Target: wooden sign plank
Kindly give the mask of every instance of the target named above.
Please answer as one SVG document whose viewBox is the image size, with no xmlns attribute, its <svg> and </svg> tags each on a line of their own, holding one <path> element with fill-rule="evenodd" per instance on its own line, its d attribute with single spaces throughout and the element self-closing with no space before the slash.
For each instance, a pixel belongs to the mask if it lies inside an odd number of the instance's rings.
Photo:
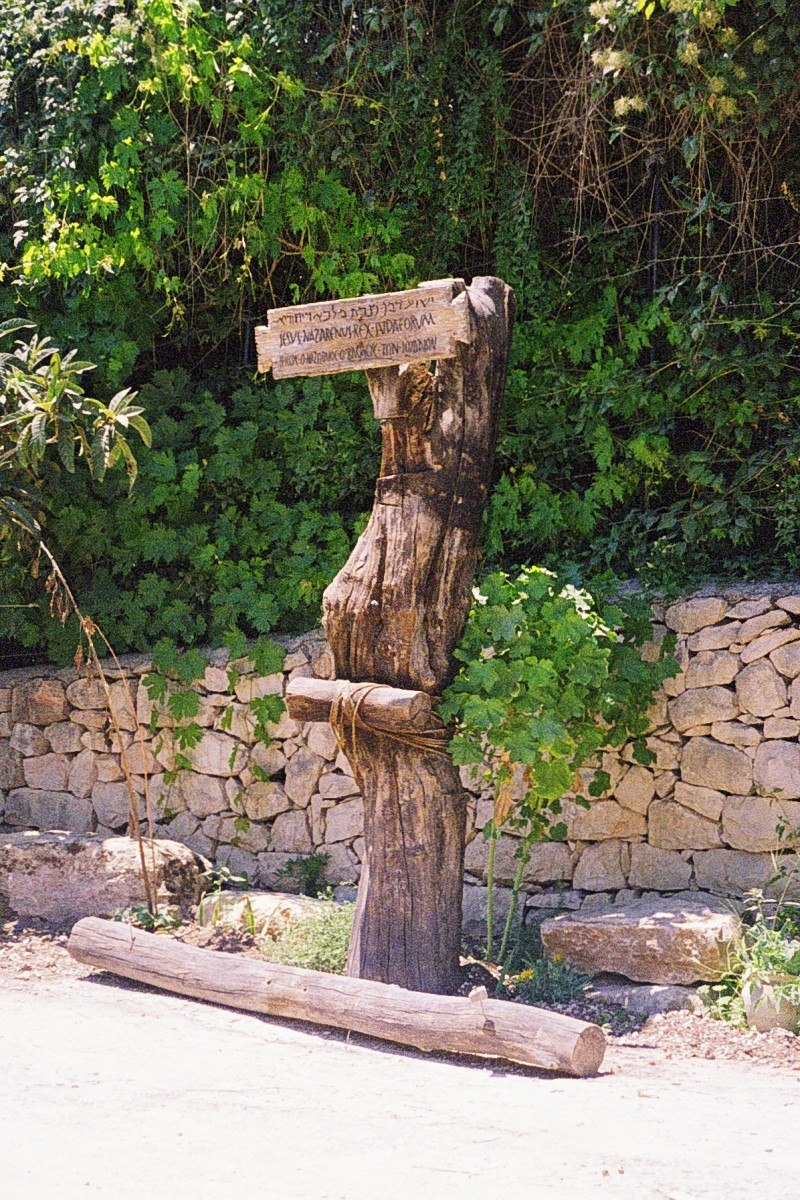
<svg viewBox="0 0 800 1200">
<path fill-rule="evenodd" d="M 259 371 L 272 370 L 275 378 L 320 375 L 454 357 L 457 342 L 469 342 L 469 318 L 466 306 L 452 301 L 463 288 L 462 282 L 450 279 L 431 282 L 411 290 L 269 310 L 267 326 L 258 326 L 255 331 Z"/>
</svg>

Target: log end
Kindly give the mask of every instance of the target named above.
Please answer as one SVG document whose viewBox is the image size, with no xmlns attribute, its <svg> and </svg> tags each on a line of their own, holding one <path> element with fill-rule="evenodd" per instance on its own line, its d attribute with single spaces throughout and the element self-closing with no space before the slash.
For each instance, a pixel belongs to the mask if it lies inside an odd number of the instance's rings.
<svg viewBox="0 0 800 1200">
<path fill-rule="evenodd" d="M 578 1036 L 576 1040 L 572 1055 L 572 1071 L 575 1076 L 582 1078 L 597 1074 L 604 1058 L 606 1047 L 606 1035 L 598 1025 L 587 1024 Z"/>
</svg>

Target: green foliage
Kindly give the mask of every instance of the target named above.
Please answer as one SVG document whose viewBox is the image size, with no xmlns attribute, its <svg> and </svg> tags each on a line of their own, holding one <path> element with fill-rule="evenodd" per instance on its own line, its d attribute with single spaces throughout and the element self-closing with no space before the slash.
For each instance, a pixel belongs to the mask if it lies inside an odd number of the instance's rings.
<svg viewBox="0 0 800 1200">
<path fill-rule="evenodd" d="M 656 661 L 645 661 L 640 650 L 651 633 L 647 607 L 640 598 L 626 598 L 610 604 L 538 567 L 530 567 L 513 579 L 504 573 L 492 573 L 475 590 L 475 602 L 455 655 L 463 665 L 438 706 L 441 717 L 456 726 L 450 749 L 455 765 L 471 765 L 491 781 L 495 796 L 494 815 L 484 828 L 484 837 L 491 839 L 488 876 L 491 897 L 495 843 L 502 825 L 519 832 L 519 865 L 514 884 L 514 901 L 533 844 L 543 839 L 564 839 L 567 829 L 558 818 L 565 793 L 575 792 L 579 803 L 588 804 L 578 771 L 597 758 L 599 750 L 632 742 L 634 757 L 644 764 L 652 759 L 643 739 L 648 727 L 647 709 L 659 684 L 678 669 L 663 642 Z M 521 801 L 513 799 L 512 783 L 515 765 L 520 768 L 525 787 Z M 503 963 L 516 904 L 512 901 L 499 955 Z M 609 782 L 596 770 L 589 794 L 600 795 Z M 491 902 L 487 916 L 487 955 L 492 956 L 493 916 Z"/>
<path fill-rule="evenodd" d="M 79 377 L 94 368 L 94 364 L 77 360 L 75 350 L 63 355 L 50 341 L 34 332 L 29 341 L 17 339 L 12 349 L 0 351 L 0 553 L 7 546 L 12 526 L 36 538 L 41 532 L 38 510 L 45 503 L 38 489 L 54 447 L 61 468 L 72 475 L 77 458 L 84 458 L 91 475 L 101 483 L 107 470 L 122 462 L 125 466 L 130 488 L 136 480 L 137 464 L 127 436 L 133 429 L 148 447 L 152 437 L 142 409 L 133 405 L 134 394 L 127 388 L 115 395 L 107 404 L 86 395 Z M 0 324 L 0 338 L 12 336 L 31 326 L 13 318 Z"/>
<path fill-rule="evenodd" d="M 543 955 L 509 980 L 517 999 L 524 1003 L 534 1005 L 567 1004 L 571 1001 L 582 1000 L 590 986 L 590 980 L 569 964 L 556 956 L 552 957 Z"/>
<path fill-rule="evenodd" d="M 300 0 L 6 0 L 0 16 L 0 316 L 34 322 L 45 336 L 99 363 L 104 395 L 136 386 L 154 427 L 154 449 L 138 454 L 141 477 L 130 501 L 120 481 L 103 495 L 57 460 L 45 470 L 58 501 L 46 512 L 58 557 L 121 651 L 165 636 L 186 645 L 299 627 L 315 621 L 322 588 L 344 559 L 368 505 L 378 456 L 364 380 L 341 376 L 295 384 L 251 381 L 252 330 L 270 307 L 452 275 L 499 273 L 516 289 L 519 315 L 483 547 L 489 570 L 534 561 L 560 569 L 574 561 L 586 576 L 606 568 L 675 590 L 701 574 L 800 571 L 800 454 L 797 374 L 800 165 L 784 148 L 797 140 L 800 115 L 800 14 L 787 0 L 573 0 L 424 4 L 377 0 L 365 9 Z M 64 660 L 73 632 L 52 630 L 36 608 L 0 609 L 0 639 Z M 10 606 L 36 603 L 18 563 L 3 578 Z"/>
<path fill-rule="evenodd" d="M 153 913 L 144 905 L 132 905 L 127 907 L 116 909 L 113 915 L 114 920 L 132 925 L 150 932 L 169 931 L 178 927 L 181 923 L 180 917 L 170 913 Z"/>
<path fill-rule="evenodd" d="M 745 908 L 743 933 L 730 954 L 728 968 L 720 980 L 702 987 L 700 992 L 712 1016 L 739 1026 L 747 1025 L 742 992 L 750 985 L 767 983 L 774 986 L 777 997 L 783 997 L 794 1005 L 800 1006 L 800 918 L 798 905 L 784 900 L 768 900 L 758 888 L 748 893 Z"/>
<path fill-rule="evenodd" d="M 317 910 L 291 923 L 275 942 L 267 941 L 260 944 L 261 951 L 268 960 L 311 970 L 340 974 L 344 973 L 354 916 L 354 905 L 350 903 L 339 904 L 332 900 L 320 901 Z"/>
<path fill-rule="evenodd" d="M 320 594 L 346 556 L 356 523 L 369 502 L 375 468 L 364 464 L 376 451 L 373 431 L 366 428 L 369 402 L 363 384 L 335 387 L 326 378 L 279 384 L 269 402 L 253 383 L 241 384 L 224 403 L 205 387 L 195 387 L 184 370 L 159 374 L 139 393 L 154 429 L 154 447 L 139 454 L 139 479 L 132 495 L 109 479 L 102 494 L 85 477 L 60 477 L 47 523 L 55 555 L 69 564 L 73 587 L 117 648 L 147 651 L 164 637 L 173 654 L 175 643 L 235 644 L 277 629 L 308 628 L 318 620 Z M 44 641 L 53 657 L 68 660 L 74 640 L 72 629 L 50 628 L 37 610 L 0 610 L 0 634 L 30 646 Z M 32 583 L 21 576 L 9 582 L 10 599 L 29 604 L 37 599 Z"/>
<path fill-rule="evenodd" d="M 320 897 L 326 890 L 324 874 L 330 856 L 324 852 L 303 856 L 292 857 L 283 865 L 278 873 L 278 880 L 291 891 L 297 891 L 301 894 L 313 897 Z"/>
</svg>

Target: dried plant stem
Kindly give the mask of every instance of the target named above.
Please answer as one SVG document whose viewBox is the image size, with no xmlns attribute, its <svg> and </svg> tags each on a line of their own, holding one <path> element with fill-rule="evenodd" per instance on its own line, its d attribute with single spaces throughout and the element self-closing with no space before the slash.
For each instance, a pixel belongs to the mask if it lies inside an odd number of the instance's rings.
<svg viewBox="0 0 800 1200">
<path fill-rule="evenodd" d="M 135 838 L 138 844 L 146 899 L 149 911 L 154 915 L 158 914 L 153 816 L 146 760 L 146 751 L 141 725 L 136 718 L 136 736 L 141 749 L 145 804 L 151 864 L 148 870 L 145 849 L 145 840 L 141 827 L 137 794 L 134 786 L 128 758 L 123 742 L 121 728 L 112 700 L 109 682 L 95 644 L 95 638 L 99 637 L 112 660 L 126 691 L 132 712 L 136 715 L 136 706 L 124 669 L 105 635 L 92 619 L 83 614 L 58 563 L 45 543 L 40 541 L 37 549 L 50 563 L 51 573 L 47 589 L 51 594 L 51 603 L 63 622 L 72 611 L 78 620 L 82 635 L 85 639 L 92 667 L 102 685 L 116 741 L 119 748 L 120 760 L 129 796 L 129 835 Z M 63 598 L 56 602 L 57 589 Z"/>
</svg>

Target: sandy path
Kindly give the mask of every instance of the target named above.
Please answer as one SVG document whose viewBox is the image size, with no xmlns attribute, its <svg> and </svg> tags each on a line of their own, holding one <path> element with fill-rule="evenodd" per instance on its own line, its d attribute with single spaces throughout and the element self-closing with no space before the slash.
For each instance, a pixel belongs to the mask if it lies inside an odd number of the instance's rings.
<svg viewBox="0 0 800 1200">
<path fill-rule="evenodd" d="M 733 1200 L 797 1200 L 800 1190 L 795 1152 L 800 1104 L 798 1074 L 739 1063 L 665 1060 L 657 1051 L 612 1048 L 597 1079 L 577 1081 L 444 1061 L 192 1002 L 175 996 L 115 987 L 104 978 L 22 982 L 0 973 L 0 1193 L 20 1199 L 100 1197 L 117 1200 L 225 1200 L 247 1196 L 263 1200 L 364 1200 L 424 1196 L 439 1200 L 518 1196 L 530 1200 Z"/>
</svg>

